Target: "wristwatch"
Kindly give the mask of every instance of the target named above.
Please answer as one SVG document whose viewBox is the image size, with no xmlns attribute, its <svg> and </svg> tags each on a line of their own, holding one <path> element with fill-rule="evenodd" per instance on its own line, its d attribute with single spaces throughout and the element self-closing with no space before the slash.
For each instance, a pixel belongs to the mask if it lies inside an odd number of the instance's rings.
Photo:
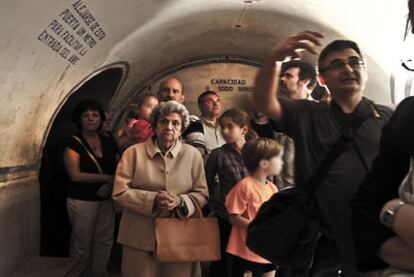
<svg viewBox="0 0 414 277">
<path fill-rule="evenodd" d="M 179 194 L 178 196 L 180 197 L 181 201 L 180 205 L 178 207 L 186 216 L 188 213 L 188 209 L 183 197 L 182 198 Z"/>
<path fill-rule="evenodd" d="M 381 222 L 386 226 L 391 229 L 395 218 L 395 215 L 400 208 L 406 203 L 400 200 L 399 200 L 397 204 L 384 212 L 381 217 Z"/>
</svg>

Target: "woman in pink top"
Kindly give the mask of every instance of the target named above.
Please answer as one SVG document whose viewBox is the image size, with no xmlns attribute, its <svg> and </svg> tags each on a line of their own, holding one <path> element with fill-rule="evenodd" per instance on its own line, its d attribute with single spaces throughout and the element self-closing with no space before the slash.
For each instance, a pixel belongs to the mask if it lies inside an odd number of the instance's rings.
<svg viewBox="0 0 414 277">
<path fill-rule="evenodd" d="M 275 275 L 274 266 L 267 260 L 257 255 L 248 249 L 245 243 L 247 230 L 248 225 L 255 217 L 261 205 L 268 200 L 272 195 L 278 191 L 276 186 L 267 180 L 267 176 L 275 176 L 279 174 L 283 165 L 282 157 L 283 153 L 282 146 L 272 139 L 264 138 L 259 138 L 247 143 L 246 143 L 242 150 L 242 158 L 251 175 L 247 176 L 236 184 L 227 196 L 225 204 L 229 215 L 229 219 L 232 225 L 232 229 L 226 252 L 231 255 L 231 277 L 243 277 L 247 276 L 252 277 L 269 277 Z"/>
</svg>

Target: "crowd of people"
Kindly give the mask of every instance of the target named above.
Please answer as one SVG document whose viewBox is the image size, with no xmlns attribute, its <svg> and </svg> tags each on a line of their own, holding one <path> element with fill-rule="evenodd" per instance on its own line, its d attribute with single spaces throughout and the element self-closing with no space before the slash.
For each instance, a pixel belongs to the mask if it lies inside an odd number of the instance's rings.
<svg viewBox="0 0 414 277">
<path fill-rule="evenodd" d="M 74 110 L 72 119 L 80 131 L 68 139 L 63 156 L 64 165 L 69 177 L 67 185 L 67 209 L 72 229 L 71 235 L 70 256 L 78 258 L 84 265 L 87 276 L 106 276 L 106 270 L 117 228 L 117 240 L 122 246 L 122 276 L 232 276 L 236 277 L 259 276 L 414 276 L 414 185 L 413 136 L 414 98 L 406 98 L 394 112 L 388 107 L 377 104 L 363 95 L 368 74 L 365 59 L 357 44 L 349 40 L 335 40 L 323 48 L 319 55 L 317 68 L 301 60 L 304 51 L 317 55 L 323 37 L 321 33 L 307 31 L 291 35 L 274 46 L 257 75 L 252 96 L 254 110 L 244 111 L 235 107 L 222 112 L 219 94 L 210 89 L 198 95 L 199 116 L 190 115 L 186 107 L 183 85 L 177 78 L 169 77 L 161 83 L 157 94 L 146 93 L 126 110 L 125 125 L 113 136 L 110 128 L 102 129 L 106 116 L 99 104 L 91 100 L 81 101 Z M 325 165 L 323 177 L 311 193 L 317 203 L 319 231 L 309 264 L 301 272 L 291 264 L 275 264 L 253 252 L 246 245 L 247 228 L 263 204 L 280 191 L 293 187 L 306 189 L 321 165 Z M 174 216 L 183 220 L 194 216 L 196 209 L 194 201 L 204 207 L 203 212 L 218 218 L 222 259 L 208 263 L 184 262 L 159 262 L 156 257 L 155 219 Z M 324 161 L 345 137 L 347 143 L 328 167 Z M 317 101 L 310 96 L 318 81 L 329 93 Z M 122 213 L 120 224 L 115 228 L 115 204 Z M 278 237 L 277 229 L 271 230 Z"/>
</svg>

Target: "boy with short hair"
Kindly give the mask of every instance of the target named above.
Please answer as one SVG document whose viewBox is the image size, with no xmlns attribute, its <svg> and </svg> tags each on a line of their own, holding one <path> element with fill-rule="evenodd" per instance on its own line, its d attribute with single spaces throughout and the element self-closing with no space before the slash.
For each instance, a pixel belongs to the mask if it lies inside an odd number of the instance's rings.
<svg viewBox="0 0 414 277">
<path fill-rule="evenodd" d="M 242 150 L 242 158 L 245 165 L 251 174 L 244 178 L 236 184 L 227 196 L 225 204 L 229 215 L 229 219 L 232 226 L 230 238 L 227 247 L 227 252 L 231 257 L 231 276 L 239 277 L 248 274 L 253 277 L 261 277 L 274 276 L 274 267 L 270 262 L 254 253 L 248 249 L 245 243 L 248 225 L 256 216 L 261 205 L 265 202 L 270 199 L 272 195 L 278 191 L 276 186 L 267 180 L 267 176 L 275 176 L 279 174 L 283 165 L 282 157 L 283 153 L 283 149 L 281 145 L 274 140 L 267 138 L 258 138 L 245 144 Z"/>
</svg>

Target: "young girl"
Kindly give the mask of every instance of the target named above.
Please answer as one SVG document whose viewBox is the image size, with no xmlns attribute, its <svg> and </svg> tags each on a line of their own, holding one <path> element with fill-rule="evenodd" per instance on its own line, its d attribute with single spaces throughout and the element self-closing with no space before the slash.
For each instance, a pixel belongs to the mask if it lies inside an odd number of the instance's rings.
<svg viewBox="0 0 414 277">
<path fill-rule="evenodd" d="M 133 104 L 129 107 L 126 121 L 127 125 L 118 132 L 119 147 L 123 151 L 130 146 L 135 144 L 144 142 L 153 135 L 153 132 L 149 121 L 150 115 L 155 107 L 158 105 L 158 99 L 153 94 L 146 93 L 141 96 L 137 104 Z"/>
<path fill-rule="evenodd" d="M 229 271 L 227 266 L 228 262 L 225 258 L 225 249 L 230 235 L 231 227 L 226 209 L 224 205 L 225 198 L 228 193 L 236 183 L 248 175 L 248 171 L 242 160 L 241 154 L 241 150 L 246 141 L 246 135 L 250 134 L 249 119 L 248 115 L 243 111 L 239 109 L 231 109 L 224 112 L 220 118 L 220 123 L 223 137 L 226 142 L 222 147 L 214 149 L 211 153 L 206 164 L 206 175 L 210 196 L 210 207 L 217 217 L 219 221 L 222 256 L 222 260 L 211 263 L 210 272 L 210 276 L 228 276 Z"/>
<path fill-rule="evenodd" d="M 275 274 L 274 267 L 270 262 L 249 250 L 245 244 L 248 225 L 255 217 L 261 205 L 277 192 L 277 187 L 272 183 L 267 180 L 267 176 L 277 176 L 280 172 L 283 166 L 282 155 L 282 146 L 274 140 L 266 138 L 259 138 L 250 142 L 246 143 L 242 150 L 242 156 L 244 163 L 251 174 L 238 182 L 227 195 L 225 203 L 229 215 L 229 219 L 232 226 L 231 234 L 226 250 L 231 256 L 231 269 L 230 276 L 235 277 L 269 277 Z"/>
</svg>

